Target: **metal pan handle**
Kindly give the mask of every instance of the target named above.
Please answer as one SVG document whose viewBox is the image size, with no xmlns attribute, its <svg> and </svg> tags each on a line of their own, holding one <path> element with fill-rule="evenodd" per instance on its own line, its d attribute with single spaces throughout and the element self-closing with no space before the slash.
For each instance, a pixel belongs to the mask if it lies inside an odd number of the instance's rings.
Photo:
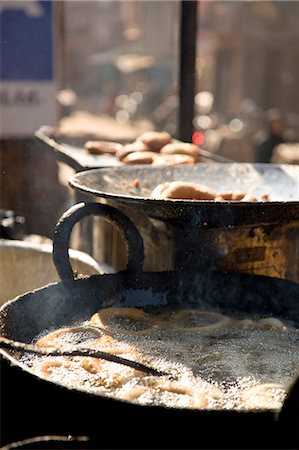
<svg viewBox="0 0 299 450">
<path fill-rule="evenodd" d="M 81 202 L 68 209 L 61 217 L 57 223 L 55 228 L 53 240 L 53 261 L 58 274 L 62 281 L 67 280 L 74 279 L 75 277 L 69 258 L 68 252 L 71 233 L 74 225 L 86 216 L 95 215 L 99 216 L 116 226 L 123 236 L 127 246 L 128 256 L 127 271 L 137 273 L 142 271 L 144 256 L 144 251 L 143 240 L 134 224 L 127 216 L 117 209 L 109 205 L 97 203 L 85 203 Z"/>
</svg>

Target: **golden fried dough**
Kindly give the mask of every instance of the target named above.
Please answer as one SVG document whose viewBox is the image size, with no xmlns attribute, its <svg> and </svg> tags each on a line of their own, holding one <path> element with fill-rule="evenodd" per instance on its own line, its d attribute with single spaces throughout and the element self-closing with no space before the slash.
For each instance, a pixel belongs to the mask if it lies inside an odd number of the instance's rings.
<svg viewBox="0 0 299 450">
<path fill-rule="evenodd" d="M 151 150 L 157 152 L 164 146 L 169 143 L 170 143 L 172 138 L 170 134 L 164 131 L 150 131 L 144 133 L 137 138 L 137 140 L 142 142 L 148 146 Z"/>
<path fill-rule="evenodd" d="M 131 153 L 130 153 L 125 157 L 121 160 L 125 164 L 152 164 L 152 163 L 156 157 L 156 153 L 155 152 L 147 151 L 136 151 Z"/>
<path fill-rule="evenodd" d="M 189 155 L 181 154 L 175 154 L 163 155 L 159 154 L 154 160 L 153 162 L 153 166 L 161 166 L 180 165 L 184 165 L 193 164 L 196 162 L 193 156 Z"/>
<path fill-rule="evenodd" d="M 119 151 L 117 151 L 115 156 L 121 161 L 128 155 L 131 153 L 135 152 L 139 152 L 150 151 L 150 148 L 145 144 L 141 142 L 135 141 L 133 143 L 124 145 Z"/>
<path fill-rule="evenodd" d="M 160 199 L 178 199 L 201 200 L 213 200 L 219 202 L 229 201 L 254 202 L 258 201 L 254 195 L 245 192 L 237 191 L 233 191 L 215 192 L 208 186 L 192 182 L 180 181 L 174 181 L 172 182 L 166 182 L 158 185 L 151 191 L 151 198 Z M 267 195 L 262 196 L 262 200 L 268 199 Z M 182 155 L 168 155 L 171 156 L 184 156 Z"/>
<path fill-rule="evenodd" d="M 96 141 L 90 140 L 85 143 L 84 148 L 91 154 L 110 154 L 114 155 L 123 148 L 123 145 L 119 143 L 115 142 L 105 141 Z"/>
<path fill-rule="evenodd" d="M 194 183 L 190 182 L 185 182 L 178 181 L 174 182 L 168 182 L 160 184 L 152 191 L 151 196 L 153 198 L 176 199 L 203 200 L 214 200 L 217 194 L 207 186 Z"/>
<path fill-rule="evenodd" d="M 194 144 L 182 142 L 173 142 L 175 143 L 170 143 L 160 149 L 160 154 L 162 155 L 166 155 L 181 154 L 188 155 L 192 156 L 197 162 L 199 159 L 199 154 L 198 147 Z"/>
<path fill-rule="evenodd" d="M 217 195 L 217 199 L 222 200 L 239 201 L 243 199 L 244 198 L 246 194 L 245 192 L 235 191 L 225 191 L 223 192 L 219 192 Z"/>
<path fill-rule="evenodd" d="M 147 315 L 142 309 L 131 307 L 108 307 L 100 310 L 91 317 L 90 322 L 94 325 L 111 331 L 124 329 L 128 333 L 137 334 L 141 334 L 156 330 L 159 323 L 159 321 L 155 320 L 155 316 Z"/>
</svg>

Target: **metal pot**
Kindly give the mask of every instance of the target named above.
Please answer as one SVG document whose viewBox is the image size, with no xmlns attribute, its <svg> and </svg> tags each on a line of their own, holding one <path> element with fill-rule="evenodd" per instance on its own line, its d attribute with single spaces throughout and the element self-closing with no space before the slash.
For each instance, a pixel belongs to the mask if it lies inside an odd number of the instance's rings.
<svg viewBox="0 0 299 450">
<path fill-rule="evenodd" d="M 113 304 L 128 306 L 175 305 L 197 305 L 207 309 L 216 309 L 226 314 L 255 314 L 274 315 L 280 318 L 292 318 L 299 326 L 299 285 L 293 282 L 265 277 L 234 273 L 198 271 L 142 272 L 143 256 L 143 244 L 136 228 L 125 215 L 110 206 L 96 204 L 78 204 L 65 213 L 56 227 L 53 248 L 53 261 L 62 280 L 16 298 L 6 303 L 0 310 L 0 325 L 2 337 L 28 343 L 43 330 L 73 325 L 88 318 L 102 307 Z M 68 388 L 35 375 L 19 363 L 13 351 L 1 350 L 2 360 L 2 418 L 2 439 L 7 442 L 33 435 L 56 434 L 88 435 L 91 439 L 85 448 L 206 448 L 293 448 L 297 443 L 297 430 L 292 421 L 296 410 L 285 405 L 281 416 L 272 411 L 264 410 L 243 412 L 231 410 L 219 411 L 190 410 L 157 406 L 144 406 Z M 99 214 L 123 229 L 128 248 L 128 265 L 125 271 L 114 274 L 95 275 L 82 279 L 76 279 L 68 258 L 68 244 L 73 226 L 83 217 L 90 214 Z M 290 389 L 291 403 L 295 403 Z"/>
<path fill-rule="evenodd" d="M 197 164 L 193 166 L 152 168 L 148 167 L 123 167 L 111 169 L 105 168 L 78 173 L 69 180 L 71 186 L 78 191 L 98 197 L 121 210 L 134 222 L 143 238 L 145 250 L 145 270 L 169 270 L 190 267 L 204 269 L 208 267 L 213 270 L 227 270 L 288 279 L 299 282 L 298 246 L 299 238 L 299 166 L 286 165 L 234 163 L 235 164 Z M 242 190 L 259 196 L 269 192 L 269 201 L 247 202 L 226 202 L 152 199 L 149 195 L 156 185 L 163 182 L 176 180 L 190 181 L 205 184 L 217 191 Z M 123 252 L 120 243 L 115 239 L 115 258 L 110 262 L 116 267 L 122 259 Z M 94 227 L 94 233 L 98 233 L 98 228 Z M 140 183 L 135 187 L 137 179 Z"/>
<path fill-rule="evenodd" d="M 69 185 L 85 193 L 115 201 L 122 206 L 135 209 L 144 213 L 151 217 L 173 223 L 188 223 L 190 228 L 206 227 L 204 228 L 268 224 L 288 220 L 299 219 L 299 166 L 285 165 L 237 163 L 227 164 L 216 163 L 212 165 L 201 163 L 195 165 L 185 166 L 154 167 L 123 167 L 95 169 L 77 173 L 70 178 Z M 155 199 L 150 197 L 151 192 L 157 185 L 168 181 L 190 181 L 207 185 L 216 191 L 241 190 L 261 198 L 262 194 L 269 194 L 269 201 L 245 202 L 237 201 L 223 202 L 207 201 Z M 134 180 L 139 180 L 137 187 Z"/>
</svg>

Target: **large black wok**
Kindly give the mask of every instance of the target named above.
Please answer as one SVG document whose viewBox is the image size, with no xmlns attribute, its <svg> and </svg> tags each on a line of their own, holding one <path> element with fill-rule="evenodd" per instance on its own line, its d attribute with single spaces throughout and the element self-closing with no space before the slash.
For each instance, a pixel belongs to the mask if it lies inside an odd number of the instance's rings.
<svg viewBox="0 0 299 450">
<path fill-rule="evenodd" d="M 272 315 L 284 319 L 292 320 L 299 326 L 299 284 L 284 280 L 243 274 L 195 271 L 142 272 L 143 252 L 142 241 L 135 227 L 128 218 L 111 206 L 93 203 L 76 205 L 63 215 L 55 230 L 53 253 L 54 262 L 62 281 L 50 284 L 33 292 L 27 293 L 8 302 L 0 310 L 0 336 L 29 344 L 39 332 L 72 325 L 89 318 L 101 307 L 117 304 L 125 306 L 149 306 L 158 305 L 162 307 L 196 305 L 203 308 L 243 317 L 253 314 Z M 2 443 L 37 435 L 83 435 L 91 437 L 85 448 L 245 448 L 295 448 L 298 442 L 295 407 L 296 388 L 291 389 L 280 414 L 267 410 L 240 412 L 232 410 L 218 411 L 191 410 L 153 406 L 142 406 L 67 388 L 32 374 L 25 367 L 21 366 L 12 350 L 2 350 Z M 90 214 L 98 214 L 115 224 L 123 231 L 128 247 L 128 265 L 125 271 L 114 274 L 96 275 L 76 280 L 68 258 L 68 244 L 73 226 L 83 217 Z"/>
<path fill-rule="evenodd" d="M 239 226 L 278 222 L 299 219 L 299 166 L 289 165 L 236 163 L 224 164 L 220 163 L 210 164 L 200 163 L 195 165 L 185 166 L 155 167 L 128 166 L 113 168 L 103 168 L 81 172 L 76 174 L 70 178 L 69 182 L 71 186 L 83 192 L 115 201 L 118 205 L 139 210 L 154 218 L 177 223 L 188 223 L 189 228 L 202 226 L 209 227 Z M 207 185 L 216 191 L 239 190 L 255 195 L 259 198 L 264 194 L 269 194 L 269 201 L 247 202 L 227 202 L 151 199 L 150 194 L 155 186 L 166 181 L 190 181 Z M 134 188 L 134 182 L 137 178 L 140 182 L 138 186 Z"/>
</svg>

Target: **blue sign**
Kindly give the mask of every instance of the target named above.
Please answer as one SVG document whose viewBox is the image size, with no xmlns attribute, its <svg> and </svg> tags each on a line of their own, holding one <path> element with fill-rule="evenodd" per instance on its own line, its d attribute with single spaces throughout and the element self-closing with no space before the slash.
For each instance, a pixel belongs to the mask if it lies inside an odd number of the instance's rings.
<svg viewBox="0 0 299 450">
<path fill-rule="evenodd" d="M 53 58 L 53 9 L 52 1 L 34 1 L 27 0 L 23 1 L 5 0 L 0 0 L 0 7 L 0 79 L 8 81 L 21 80 L 52 80 L 54 63 Z"/>
</svg>

